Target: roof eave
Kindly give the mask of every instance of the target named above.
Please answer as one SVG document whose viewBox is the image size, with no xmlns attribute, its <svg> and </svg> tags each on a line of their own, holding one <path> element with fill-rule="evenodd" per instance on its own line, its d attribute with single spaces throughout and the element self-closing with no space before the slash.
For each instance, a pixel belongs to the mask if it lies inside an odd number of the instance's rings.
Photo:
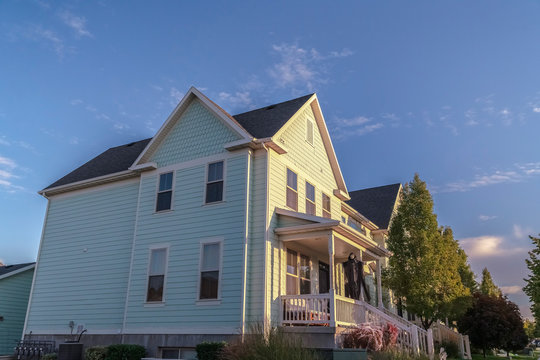
<svg viewBox="0 0 540 360">
<path fill-rule="evenodd" d="M 76 182 L 58 186 L 51 188 L 47 188 L 37 192 L 39 194 L 47 198 L 49 196 L 90 187 L 135 177 L 139 175 L 139 171 L 129 170 L 123 171 L 92 178 L 79 181 Z"/>
<path fill-rule="evenodd" d="M 33 268 L 35 268 L 36 263 L 34 263 L 27 266 L 13 271 L 2 275 L 0 275 L 0 280 L 17 274 L 24 272 Z"/>
</svg>

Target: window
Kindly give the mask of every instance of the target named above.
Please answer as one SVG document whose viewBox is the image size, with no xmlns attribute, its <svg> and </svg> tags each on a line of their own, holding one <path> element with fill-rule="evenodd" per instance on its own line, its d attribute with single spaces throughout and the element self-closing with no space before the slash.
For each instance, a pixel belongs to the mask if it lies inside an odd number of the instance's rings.
<svg viewBox="0 0 540 360">
<path fill-rule="evenodd" d="M 160 174 L 159 180 L 159 184 L 157 196 L 156 207 L 156 212 L 167 210 L 171 210 L 172 199 L 172 195 L 173 173 L 172 172 Z"/>
<path fill-rule="evenodd" d="M 315 188 L 313 185 L 306 181 L 306 213 L 311 215 L 315 215 L 316 214 L 315 195 Z"/>
<path fill-rule="evenodd" d="M 203 300 L 206 299 L 218 299 L 220 263 L 220 255 L 221 247 L 220 243 L 208 243 L 202 245 L 200 281 L 200 290 L 199 299 Z"/>
<path fill-rule="evenodd" d="M 148 277 L 147 302 L 159 302 L 163 301 L 163 297 L 164 283 L 166 264 L 167 254 L 167 248 L 162 248 L 160 249 L 151 249 Z"/>
<path fill-rule="evenodd" d="M 323 217 L 327 218 L 331 218 L 331 200 L 329 196 L 323 193 L 322 196 L 322 211 Z"/>
<path fill-rule="evenodd" d="M 286 198 L 286 205 L 290 208 L 296 211 L 298 210 L 298 204 L 297 181 L 297 174 L 289 169 L 287 169 L 287 175 Z"/>
<path fill-rule="evenodd" d="M 330 273 L 329 269 L 329 265 L 325 263 L 319 261 L 319 294 L 328 293 L 329 291 L 329 283 L 330 285 L 329 278 Z"/>
<path fill-rule="evenodd" d="M 313 145 L 314 133 L 313 135 L 314 127 L 313 123 L 310 119 L 306 119 L 306 140 L 309 144 Z"/>
<path fill-rule="evenodd" d="M 310 257 L 300 254 L 293 250 L 287 248 L 287 265 L 286 288 L 287 295 L 307 294 L 311 294 L 311 270 Z"/>
<path fill-rule="evenodd" d="M 206 197 L 205 201 L 208 205 L 208 203 L 219 202 L 223 200 L 223 191 L 224 183 L 223 178 L 224 168 L 224 164 L 223 160 L 218 162 L 208 164 L 206 191 Z"/>
<path fill-rule="evenodd" d="M 194 348 L 162 348 L 161 351 L 161 359 L 174 359 L 193 360 L 197 360 L 197 356 L 196 351 Z"/>
</svg>

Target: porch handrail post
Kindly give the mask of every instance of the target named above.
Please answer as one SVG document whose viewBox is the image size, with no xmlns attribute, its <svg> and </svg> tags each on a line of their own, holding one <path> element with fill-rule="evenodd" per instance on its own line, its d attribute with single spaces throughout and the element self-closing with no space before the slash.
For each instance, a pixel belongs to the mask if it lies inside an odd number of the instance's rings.
<svg viewBox="0 0 540 360">
<path fill-rule="evenodd" d="M 376 272 L 377 280 L 377 291 L 378 303 L 378 307 L 382 309 L 384 308 L 382 297 L 382 285 L 381 272 L 382 274 L 381 267 L 381 260 L 379 257 L 376 261 L 377 268 L 376 266 L 377 274 Z"/>
<path fill-rule="evenodd" d="M 335 286 L 335 260 L 334 262 L 335 245 L 334 243 L 335 241 L 333 233 L 331 232 L 328 239 L 328 246 L 330 274 L 330 285 L 329 293 L 330 295 L 329 301 L 330 303 L 330 318 L 329 327 L 336 327 L 336 309 Z"/>
<path fill-rule="evenodd" d="M 427 347 L 428 355 L 430 360 L 433 360 L 434 356 L 434 346 L 433 335 L 433 331 L 431 328 L 427 330 Z"/>
<path fill-rule="evenodd" d="M 472 359 L 471 354 L 470 345 L 469 336 L 467 335 L 465 335 L 463 336 L 464 340 L 467 359 Z"/>
<path fill-rule="evenodd" d="M 413 324 L 410 328 L 411 338 L 411 345 L 413 354 L 417 354 L 421 351 L 419 351 L 419 344 L 418 327 L 417 326 Z"/>
<path fill-rule="evenodd" d="M 463 335 L 459 334 L 459 338 L 458 336 L 459 342 L 459 347 L 461 358 L 464 359 L 466 358 L 465 353 L 464 343 L 464 339 Z"/>
</svg>

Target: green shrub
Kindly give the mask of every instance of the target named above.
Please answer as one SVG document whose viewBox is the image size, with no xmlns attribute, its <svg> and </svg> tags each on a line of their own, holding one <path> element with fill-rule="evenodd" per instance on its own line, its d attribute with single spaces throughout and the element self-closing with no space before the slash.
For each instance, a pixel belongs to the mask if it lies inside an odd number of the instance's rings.
<svg viewBox="0 0 540 360">
<path fill-rule="evenodd" d="M 199 360 L 216 360 L 220 359 L 220 356 L 226 344 L 225 342 L 204 342 L 196 346 L 197 358 Z"/>
<path fill-rule="evenodd" d="M 440 348 L 443 347 L 446 353 L 448 358 L 454 358 L 458 359 L 461 357 L 459 351 L 458 345 L 457 344 L 453 342 L 444 341 L 438 346 L 436 346 L 436 354 L 439 354 Z"/>
<path fill-rule="evenodd" d="M 85 360 L 106 360 L 107 356 L 107 347 L 101 346 L 97 346 L 93 347 L 90 347 L 85 350 Z"/>
<path fill-rule="evenodd" d="M 123 344 L 117 344 L 115 345 L 111 345 L 107 347 L 107 355 L 106 360 L 140 360 L 146 355 L 146 351 L 144 347 L 139 345 Z"/>
<path fill-rule="evenodd" d="M 57 360 L 57 354 L 55 353 L 48 353 L 50 354 L 46 354 L 40 358 L 42 359 L 40 360 Z"/>
<path fill-rule="evenodd" d="M 238 342 L 229 345 L 224 348 L 221 359 L 226 360 L 271 360 L 275 359 L 284 360 L 322 360 L 320 354 L 312 350 L 304 348 L 299 338 L 291 334 L 286 334 L 280 329 L 272 328 L 266 334 L 263 330 L 263 327 L 259 325 L 252 328 L 249 333 L 244 336 L 244 342 Z"/>
</svg>

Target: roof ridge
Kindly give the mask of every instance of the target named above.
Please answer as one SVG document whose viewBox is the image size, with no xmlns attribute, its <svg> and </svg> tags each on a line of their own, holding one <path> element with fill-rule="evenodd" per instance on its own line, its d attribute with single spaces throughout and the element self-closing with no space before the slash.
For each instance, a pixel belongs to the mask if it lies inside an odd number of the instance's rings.
<svg viewBox="0 0 540 360">
<path fill-rule="evenodd" d="M 314 95 L 316 93 L 310 93 L 312 94 L 307 94 L 302 96 L 287 100 L 277 103 L 275 103 L 267 105 L 254 109 L 240 113 L 233 115 L 233 117 L 243 115 L 252 112 L 261 110 L 269 107 L 281 105 L 285 103 L 295 101 L 304 98 L 308 98 Z"/>
</svg>

